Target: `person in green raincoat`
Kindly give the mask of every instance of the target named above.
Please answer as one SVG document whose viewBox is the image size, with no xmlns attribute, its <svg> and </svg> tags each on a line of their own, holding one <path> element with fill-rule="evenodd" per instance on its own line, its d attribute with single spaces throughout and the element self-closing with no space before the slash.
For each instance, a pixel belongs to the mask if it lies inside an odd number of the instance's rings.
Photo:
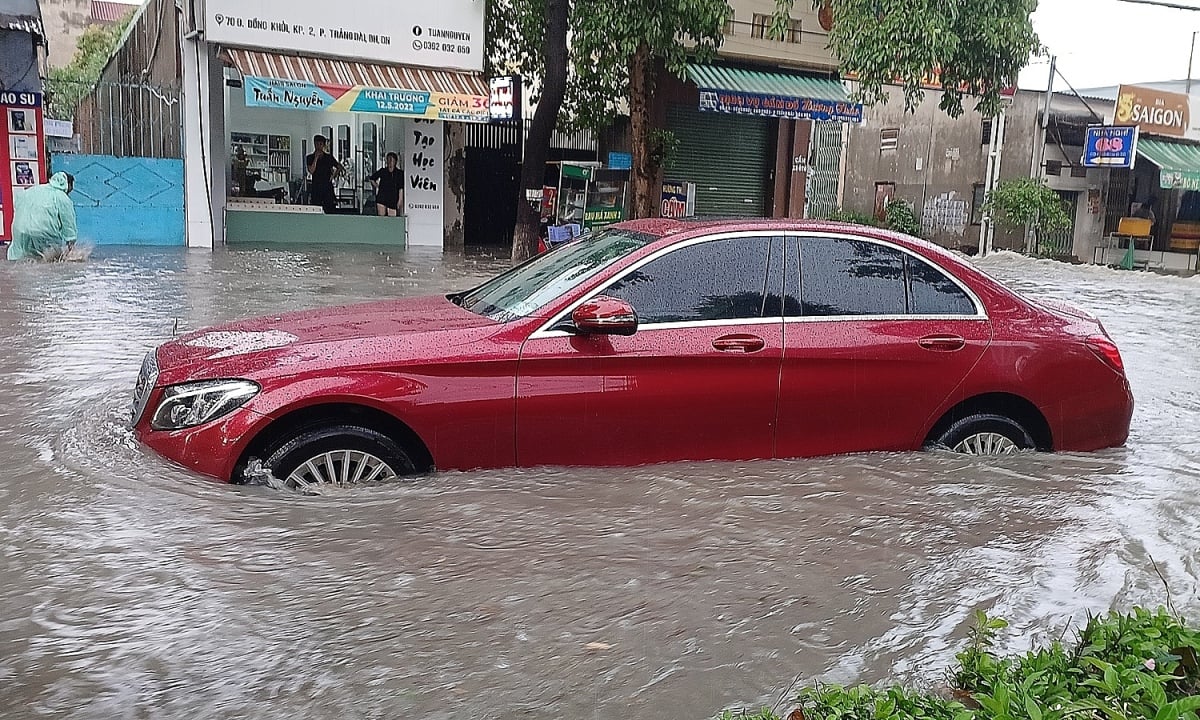
<svg viewBox="0 0 1200 720">
<path fill-rule="evenodd" d="M 53 175 L 48 184 L 37 186 L 15 194 L 12 227 L 13 238 L 7 252 L 8 260 L 33 259 L 48 259 L 66 254 L 73 246 L 77 238 L 76 214 L 69 194 L 73 189 L 74 178 L 68 173 L 60 172 Z"/>
</svg>

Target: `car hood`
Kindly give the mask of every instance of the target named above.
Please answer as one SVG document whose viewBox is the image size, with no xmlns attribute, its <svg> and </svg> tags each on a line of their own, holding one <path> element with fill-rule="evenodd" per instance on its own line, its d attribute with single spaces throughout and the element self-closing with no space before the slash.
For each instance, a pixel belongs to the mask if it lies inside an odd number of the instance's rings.
<svg viewBox="0 0 1200 720">
<path fill-rule="evenodd" d="M 419 334 L 437 333 L 496 325 L 495 321 L 462 309 L 442 296 L 431 296 L 310 310 L 258 317 L 206 328 L 182 336 L 161 346 L 157 351 L 160 374 L 181 376 L 170 381 L 177 382 L 192 378 L 245 375 L 264 365 L 294 362 L 313 358 L 315 347 L 367 344 L 376 345 Z"/>
</svg>

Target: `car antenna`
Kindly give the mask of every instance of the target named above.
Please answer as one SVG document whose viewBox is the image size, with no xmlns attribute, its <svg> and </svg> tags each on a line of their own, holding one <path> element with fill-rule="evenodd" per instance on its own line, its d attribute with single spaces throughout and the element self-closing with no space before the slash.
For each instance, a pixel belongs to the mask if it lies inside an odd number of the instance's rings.
<svg viewBox="0 0 1200 720">
<path fill-rule="evenodd" d="M 175 317 L 172 332 L 172 337 L 176 337 L 178 329 L 179 321 L 179 317 Z"/>
</svg>

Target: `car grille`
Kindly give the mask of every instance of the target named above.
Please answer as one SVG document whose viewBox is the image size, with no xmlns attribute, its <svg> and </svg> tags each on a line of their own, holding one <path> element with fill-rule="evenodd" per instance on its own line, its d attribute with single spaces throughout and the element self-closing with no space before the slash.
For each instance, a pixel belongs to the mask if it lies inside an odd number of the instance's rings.
<svg viewBox="0 0 1200 720">
<path fill-rule="evenodd" d="M 158 368 L 155 350 L 151 350 L 145 357 L 135 386 L 131 412 L 131 424 L 135 426 L 143 413 L 150 396 L 156 384 L 158 376 Z"/>
</svg>

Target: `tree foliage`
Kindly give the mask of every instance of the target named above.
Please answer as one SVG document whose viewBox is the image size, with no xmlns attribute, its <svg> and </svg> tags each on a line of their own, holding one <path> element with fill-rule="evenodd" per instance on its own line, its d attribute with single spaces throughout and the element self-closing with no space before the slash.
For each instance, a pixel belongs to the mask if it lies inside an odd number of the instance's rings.
<svg viewBox="0 0 1200 720">
<path fill-rule="evenodd" d="M 912 110 L 924 99 L 923 85 L 936 78 L 943 86 L 940 108 L 955 118 L 962 113 L 964 96 L 978 96 L 978 110 L 988 117 L 996 114 L 1000 106 L 1000 92 L 1016 85 L 1017 77 L 1039 46 L 1030 18 L 1038 0 L 812 0 L 814 7 L 828 6 L 834 20 L 829 42 L 844 75 L 859 82 L 858 98 L 868 105 L 886 101 L 885 85 L 898 83 L 903 89 L 907 108 Z M 776 0 L 776 11 L 771 30 L 774 37 L 782 37 L 793 4 L 810 0 Z"/>
<path fill-rule="evenodd" d="M 983 207 L 1000 225 L 1016 229 L 1033 224 L 1038 231 L 1060 230 L 1070 226 L 1071 221 L 1066 212 L 1062 198 L 1042 181 L 1029 178 L 1020 178 L 1004 181 L 988 194 Z"/>
<path fill-rule="evenodd" d="M 79 103 L 95 86 L 130 21 L 132 14 L 128 14 L 122 21 L 111 26 L 93 26 L 86 29 L 78 39 L 74 56 L 68 65 L 50 70 L 46 83 L 51 113 L 61 119 L 72 118 Z"/>
</svg>

